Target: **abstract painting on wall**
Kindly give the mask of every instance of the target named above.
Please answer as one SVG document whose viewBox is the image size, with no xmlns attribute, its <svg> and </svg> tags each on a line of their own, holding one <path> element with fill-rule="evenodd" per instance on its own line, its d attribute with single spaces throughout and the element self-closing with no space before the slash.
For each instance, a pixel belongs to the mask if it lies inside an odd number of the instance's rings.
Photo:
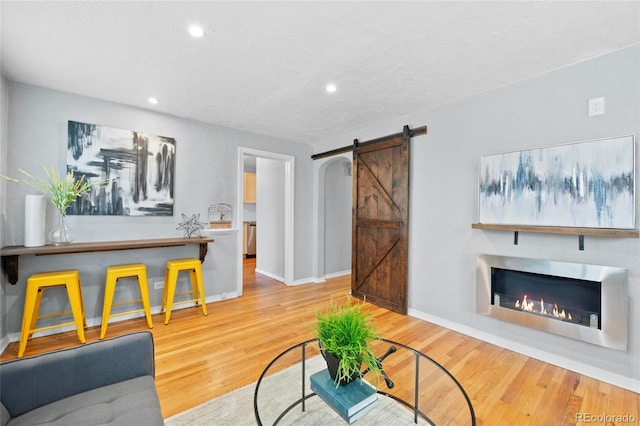
<svg viewBox="0 0 640 426">
<path fill-rule="evenodd" d="M 634 136 L 619 137 L 485 156 L 481 158 L 479 182 L 479 223 L 498 224 L 631 229 L 635 227 L 635 145 Z"/>
<path fill-rule="evenodd" d="M 88 182 L 107 182 L 107 184 L 93 189 L 74 202 L 66 213 L 76 215 L 164 216 L 173 216 L 176 139 L 91 124 L 68 121 L 67 171 L 73 171 L 77 180 L 83 176 Z"/>
</svg>

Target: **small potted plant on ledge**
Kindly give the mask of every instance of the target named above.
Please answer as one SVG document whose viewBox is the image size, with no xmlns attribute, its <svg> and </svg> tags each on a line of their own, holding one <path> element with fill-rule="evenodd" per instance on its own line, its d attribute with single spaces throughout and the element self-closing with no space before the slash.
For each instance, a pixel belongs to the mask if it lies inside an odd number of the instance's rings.
<svg viewBox="0 0 640 426">
<path fill-rule="evenodd" d="M 36 179 L 29 173 L 22 169 L 17 169 L 23 174 L 28 177 L 21 181 L 30 186 L 46 196 L 51 204 L 57 208 L 59 214 L 58 223 L 49 233 L 49 240 L 55 245 L 65 245 L 72 242 L 72 237 L 70 227 L 65 223 L 66 211 L 76 199 L 93 188 L 107 185 L 109 181 L 103 181 L 96 183 L 86 182 L 84 174 L 77 180 L 73 171 L 69 171 L 63 178 L 53 166 L 49 169 L 43 168 L 47 179 Z M 0 177 L 16 182 L 20 180 L 1 175 Z"/>
<path fill-rule="evenodd" d="M 319 341 L 322 354 L 326 361 L 331 378 L 335 381 L 337 386 L 347 384 L 362 376 L 362 366 L 370 372 L 376 374 L 380 373 L 380 367 L 373 351 L 367 344 L 372 341 L 379 339 L 377 332 L 371 321 L 369 311 L 363 310 L 365 303 L 358 303 L 352 304 L 349 295 L 344 305 L 339 305 L 333 301 L 328 309 L 323 312 L 316 310 L 315 314 L 316 320 L 314 331 Z"/>
</svg>

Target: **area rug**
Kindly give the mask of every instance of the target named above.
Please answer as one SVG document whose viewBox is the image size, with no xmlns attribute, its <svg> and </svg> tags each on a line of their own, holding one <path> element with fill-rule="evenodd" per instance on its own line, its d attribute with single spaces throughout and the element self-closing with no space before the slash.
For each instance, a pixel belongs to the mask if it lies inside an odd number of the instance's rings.
<svg viewBox="0 0 640 426">
<path fill-rule="evenodd" d="M 165 419 L 165 426 L 252 426 L 258 424 L 254 414 L 254 395 L 256 382 L 193 408 Z M 262 382 L 258 402 L 261 423 L 265 425 L 272 425 L 281 413 L 294 401 L 299 399 L 301 391 L 300 385 L 301 369 L 298 365 L 275 374 Z M 278 424 L 302 426 L 313 425 L 347 425 L 345 421 L 318 397 L 314 396 L 307 400 L 304 413 L 299 406 L 291 410 Z M 377 406 L 356 421 L 356 425 L 415 425 L 412 412 L 390 398 L 379 395 Z M 307 360 L 307 376 L 327 366 L 320 356 Z M 419 419 L 418 424 L 429 424 Z"/>
</svg>

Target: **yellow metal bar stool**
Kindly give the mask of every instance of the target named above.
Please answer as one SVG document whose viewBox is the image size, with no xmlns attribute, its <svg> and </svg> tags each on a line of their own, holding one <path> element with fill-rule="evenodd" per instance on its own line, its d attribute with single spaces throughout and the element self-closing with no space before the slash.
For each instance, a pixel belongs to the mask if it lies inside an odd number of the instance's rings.
<svg viewBox="0 0 640 426">
<path fill-rule="evenodd" d="M 153 328 L 150 306 L 147 275 L 145 264 L 138 263 L 136 264 L 115 265 L 107 268 L 102 316 L 100 339 L 104 338 L 106 334 L 109 318 L 144 311 L 149 328 Z M 141 298 L 129 300 L 113 303 L 113 298 L 117 281 L 124 278 L 137 278 Z M 112 306 L 125 305 L 142 302 L 142 309 L 137 309 L 111 314 L 111 310 Z"/>
<path fill-rule="evenodd" d="M 85 343 L 84 329 L 86 325 L 86 320 L 82 296 L 81 283 L 79 271 L 74 269 L 32 274 L 27 281 L 24 306 L 20 341 L 19 346 L 18 357 L 23 357 L 26 348 L 27 342 L 32 336 L 34 332 L 71 325 L 75 325 L 80 342 Z M 38 316 L 44 290 L 55 287 L 65 287 L 69 300 L 71 310 Z M 73 314 L 73 321 L 39 328 L 35 328 L 38 319 L 69 314 Z"/>
<path fill-rule="evenodd" d="M 196 306 L 200 303 L 202 307 L 203 314 L 207 317 L 207 314 L 202 276 L 201 260 L 195 259 L 179 259 L 167 261 L 163 297 L 161 308 L 161 313 L 166 307 L 165 321 L 165 325 L 169 323 L 173 304 L 187 303 L 194 302 Z M 190 271 L 191 292 L 185 292 L 177 293 L 175 292 L 179 274 L 182 271 Z M 174 296 L 185 294 L 192 294 L 191 299 L 174 302 Z"/>
</svg>

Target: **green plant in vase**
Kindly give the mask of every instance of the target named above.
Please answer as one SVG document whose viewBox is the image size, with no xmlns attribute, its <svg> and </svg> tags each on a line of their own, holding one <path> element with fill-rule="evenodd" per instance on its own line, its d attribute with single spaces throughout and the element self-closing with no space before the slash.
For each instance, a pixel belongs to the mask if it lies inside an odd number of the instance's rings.
<svg viewBox="0 0 640 426">
<path fill-rule="evenodd" d="M 89 191 L 96 186 L 102 186 L 104 183 L 93 183 L 85 181 L 84 175 L 76 179 L 73 171 L 69 171 L 63 178 L 54 167 L 46 168 L 45 166 L 44 171 L 47 179 L 37 179 L 28 172 L 22 169 L 17 169 L 23 174 L 28 177 L 21 181 L 30 186 L 46 196 L 51 204 L 57 209 L 59 214 L 58 223 L 49 234 L 50 241 L 55 245 L 64 245 L 69 244 L 72 240 L 70 229 L 65 222 L 66 212 L 73 202 L 81 195 Z M 19 182 L 19 180 L 9 177 L 1 176 L 12 181 Z"/>
<path fill-rule="evenodd" d="M 337 385 L 346 384 L 357 378 L 362 376 L 362 367 L 376 375 L 380 373 L 380 367 L 372 348 L 368 346 L 369 342 L 380 339 L 370 317 L 370 312 L 364 309 L 364 303 L 358 303 L 352 304 L 348 295 L 345 304 L 339 305 L 333 301 L 328 309 L 322 312 L 318 310 L 315 311 L 316 322 L 314 326 L 314 332 L 320 343 L 321 350 L 327 362 L 330 375 Z"/>
</svg>

